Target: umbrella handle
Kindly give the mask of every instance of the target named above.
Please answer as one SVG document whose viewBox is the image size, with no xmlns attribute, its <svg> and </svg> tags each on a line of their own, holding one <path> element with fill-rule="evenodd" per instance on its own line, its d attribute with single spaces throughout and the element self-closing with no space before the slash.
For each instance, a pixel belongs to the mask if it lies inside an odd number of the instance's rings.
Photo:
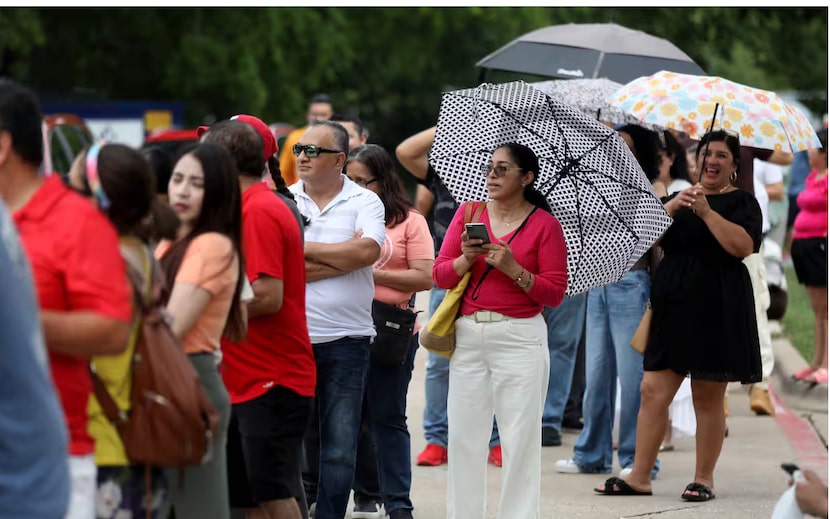
<svg viewBox="0 0 830 519">
<path fill-rule="evenodd" d="M 716 103 L 711 124 L 710 125 L 709 133 L 713 132 L 717 113 L 719 107 L 719 103 Z M 705 163 L 708 152 L 709 144 L 711 139 L 708 139 L 705 146 L 703 154 L 704 154 L 704 165 Z M 698 178 L 697 183 L 700 183 L 703 173 L 701 170 L 698 174 Z"/>
<path fill-rule="evenodd" d="M 713 132 L 715 128 L 716 118 L 719 106 L 719 103 L 716 103 L 714 108 L 713 117 L 710 126 L 709 132 Z"/>
</svg>

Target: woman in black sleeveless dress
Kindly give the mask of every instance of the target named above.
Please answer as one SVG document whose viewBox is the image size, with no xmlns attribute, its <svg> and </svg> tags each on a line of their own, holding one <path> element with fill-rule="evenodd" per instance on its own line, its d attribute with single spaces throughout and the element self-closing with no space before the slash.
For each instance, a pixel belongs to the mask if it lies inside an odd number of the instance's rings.
<svg viewBox="0 0 830 519">
<path fill-rule="evenodd" d="M 650 473 L 663 437 L 669 404 L 685 376 L 690 375 L 697 423 L 696 441 L 697 461 L 694 478 L 681 495 L 684 500 L 705 501 L 714 498 L 714 470 L 723 442 L 725 426 L 723 399 L 728 381 L 739 381 L 745 384 L 760 381 L 762 377 L 760 353 L 751 280 L 741 259 L 758 250 L 762 239 L 760 207 L 752 194 L 735 188 L 730 181 L 738 169 L 740 144 L 737 136 L 719 129 L 702 137 L 697 154 L 698 170 L 701 174 L 697 185 L 664 199 L 665 207 L 675 221 L 660 241 L 665 254 L 652 287 L 653 315 L 649 339 L 644 358 L 644 376 L 641 388 L 642 400 L 638 418 L 637 445 L 633 470 L 625 479 L 611 478 L 596 491 L 608 494 L 651 494 Z"/>
</svg>

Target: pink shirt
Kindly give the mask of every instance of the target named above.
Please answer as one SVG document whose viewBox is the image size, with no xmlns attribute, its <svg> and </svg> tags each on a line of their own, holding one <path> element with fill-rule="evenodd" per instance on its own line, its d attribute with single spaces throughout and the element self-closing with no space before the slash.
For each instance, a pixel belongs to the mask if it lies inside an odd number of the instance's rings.
<svg viewBox="0 0 830 519">
<path fill-rule="evenodd" d="M 374 270 L 395 271 L 405 270 L 409 268 L 408 262 L 412 260 L 434 260 L 434 244 L 425 218 L 415 210 L 410 210 L 408 217 L 402 222 L 391 228 L 386 227 L 386 238 L 383 244 L 379 258 L 374 266 Z M 404 292 L 394 288 L 382 285 L 376 283 L 374 298 L 384 303 L 405 306 L 412 296 L 412 292 Z"/>
<path fill-rule="evenodd" d="M 818 170 L 813 170 L 808 176 L 805 182 L 805 189 L 797 196 L 797 202 L 800 210 L 794 222 L 793 231 L 793 239 L 805 239 L 823 237 L 828 236 L 828 178 L 826 174 L 817 180 Z"/>
<path fill-rule="evenodd" d="M 567 285 L 567 252 L 563 231 L 557 219 L 543 210 L 535 210 L 527 223 L 510 244 L 516 261 L 528 272 L 534 273 L 533 287 L 527 293 L 518 286 L 515 281 L 497 269 L 491 270 L 481 285 L 474 301 L 472 295 L 487 266 L 484 255 L 478 257 L 471 269 L 471 278 L 461 304 L 461 315 L 468 315 L 480 310 L 490 310 L 515 318 L 529 318 L 541 313 L 544 306 L 555 307 L 562 302 Z M 439 288 L 450 288 L 456 285 L 460 279 L 453 267 L 454 260 L 461 255 L 461 235 L 463 231 L 464 207 L 462 203 L 449 226 L 433 271 L 434 281 Z M 487 228 L 492 243 L 499 243 L 490 227 L 489 214 L 486 208 L 480 220 Z M 515 230 L 499 238 L 505 241 L 510 240 Z"/>
</svg>

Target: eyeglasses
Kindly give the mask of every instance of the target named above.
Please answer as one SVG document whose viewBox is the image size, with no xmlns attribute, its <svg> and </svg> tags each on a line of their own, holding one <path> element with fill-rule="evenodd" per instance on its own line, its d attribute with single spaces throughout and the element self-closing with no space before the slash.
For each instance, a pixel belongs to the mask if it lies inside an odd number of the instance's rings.
<svg viewBox="0 0 830 519">
<path fill-rule="evenodd" d="M 318 157 L 322 153 L 345 153 L 341 151 L 329 149 L 320 147 L 315 145 L 307 145 L 295 144 L 292 149 L 294 156 L 300 156 L 300 154 L 304 152 L 308 158 L 314 158 Z"/>
<path fill-rule="evenodd" d="M 355 178 L 349 177 L 351 180 L 360 186 L 365 188 L 374 183 L 379 181 L 379 179 L 377 178 L 370 179 L 368 180 L 360 178 Z"/>
<path fill-rule="evenodd" d="M 490 171 L 495 171 L 496 177 L 500 178 L 504 176 L 509 170 L 522 170 L 523 168 L 516 167 L 496 166 L 490 164 L 486 164 L 481 167 L 481 173 L 485 176 L 489 175 Z"/>
</svg>

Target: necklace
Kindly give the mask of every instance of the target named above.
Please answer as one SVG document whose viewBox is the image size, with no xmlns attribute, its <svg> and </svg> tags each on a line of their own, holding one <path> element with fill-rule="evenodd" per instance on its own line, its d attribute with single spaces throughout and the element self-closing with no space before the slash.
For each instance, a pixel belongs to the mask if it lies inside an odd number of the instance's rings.
<svg viewBox="0 0 830 519">
<path fill-rule="evenodd" d="M 517 216 L 509 220 L 505 218 L 498 216 L 497 215 L 497 219 L 504 223 L 507 227 L 511 227 L 513 223 L 514 223 L 519 220 L 527 213 L 527 209 L 523 209 L 523 211 Z"/>
<path fill-rule="evenodd" d="M 722 194 L 728 189 L 733 186 L 729 183 L 727 183 L 724 187 L 719 190 L 716 194 Z M 699 182 L 697 185 L 700 186 Z M 706 194 L 704 191 L 704 195 Z"/>
<path fill-rule="evenodd" d="M 521 212 L 516 216 L 509 220 L 499 215 L 493 210 L 493 215 L 502 223 L 508 227 L 510 227 L 517 221 L 522 219 L 527 213 L 527 208 L 523 208 Z"/>
</svg>

